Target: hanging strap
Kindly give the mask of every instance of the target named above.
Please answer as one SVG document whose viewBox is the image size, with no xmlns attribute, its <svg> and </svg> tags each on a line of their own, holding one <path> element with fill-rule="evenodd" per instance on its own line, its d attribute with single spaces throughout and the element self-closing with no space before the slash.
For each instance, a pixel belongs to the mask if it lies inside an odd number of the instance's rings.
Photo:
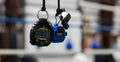
<svg viewBox="0 0 120 62">
<path fill-rule="evenodd" d="M 42 11 L 46 11 L 45 0 L 43 0 L 43 7 L 41 9 Z"/>
<path fill-rule="evenodd" d="M 45 0 L 43 0 L 43 5 L 41 9 L 42 10 L 39 10 L 37 14 L 37 18 L 40 19 L 39 15 L 41 11 L 42 12 L 46 12 L 47 16 L 46 20 L 47 19 L 49 18 L 49 15 L 47 11 L 46 10 L 46 5 L 45 7 L 46 3 L 45 5 Z"/>
<path fill-rule="evenodd" d="M 58 9 L 56 10 L 60 10 L 60 0 L 58 0 Z"/>
<path fill-rule="evenodd" d="M 56 11 L 57 12 L 55 16 L 59 16 L 57 15 L 62 14 L 60 13 L 64 11 L 61 9 L 60 8 L 60 0 L 58 0 L 58 7 Z"/>
</svg>

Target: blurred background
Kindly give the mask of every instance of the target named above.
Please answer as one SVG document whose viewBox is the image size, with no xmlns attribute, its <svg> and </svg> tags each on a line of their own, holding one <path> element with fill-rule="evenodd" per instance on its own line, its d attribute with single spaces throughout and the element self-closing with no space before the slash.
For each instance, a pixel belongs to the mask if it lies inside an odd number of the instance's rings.
<svg viewBox="0 0 120 62">
<path fill-rule="evenodd" d="M 65 8 L 71 15 L 71 20 L 69 21 L 70 27 L 67 31 L 68 33 L 67 37 L 64 41 L 63 43 L 53 44 L 54 43 L 51 44 L 47 47 L 40 47 L 34 46 L 29 43 L 30 39 L 29 37 L 30 35 L 30 30 L 34 25 L 36 21 L 38 21 L 37 17 L 36 17 L 38 10 L 40 10 L 42 6 L 42 0 L 0 0 L 0 62 L 120 62 L 120 26 L 120 0 L 60 0 L 61 2 L 61 8 Z M 47 10 L 49 14 L 49 19 L 53 24 L 56 21 L 54 16 L 56 12 L 57 6 L 57 0 L 46 0 L 46 4 Z"/>
</svg>

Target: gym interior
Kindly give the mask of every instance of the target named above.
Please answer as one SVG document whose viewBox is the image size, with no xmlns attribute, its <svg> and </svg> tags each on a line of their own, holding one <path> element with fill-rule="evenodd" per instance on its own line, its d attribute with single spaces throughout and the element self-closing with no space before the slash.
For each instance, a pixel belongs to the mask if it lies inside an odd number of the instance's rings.
<svg viewBox="0 0 120 62">
<path fill-rule="evenodd" d="M 120 33 L 120 21 L 119 23 L 120 17 L 120 0 L 0 0 L 0 62 L 120 62 Z M 49 42 L 43 46 L 44 42 L 39 41 L 41 40 L 46 40 L 45 42 Z M 42 23 L 42 19 L 40 18 L 45 18 L 46 22 Z M 57 32 L 60 30 L 55 27 L 62 27 L 60 31 L 61 32 Z M 50 27 L 46 29 L 47 23 L 47 21 Z M 40 25 L 45 26 L 45 27 L 40 28 L 39 29 Z M 35 31 L 31 36 L 31 32 Z M 46 30 L 50 28 L 53 30 Z M 43 28 L 44 30 L 40 32 Z M 33 41 L 32 45 L 31 41 Z M 47 37 L 47 40 L 46 39 L 45 37 Z"/>
</svg>

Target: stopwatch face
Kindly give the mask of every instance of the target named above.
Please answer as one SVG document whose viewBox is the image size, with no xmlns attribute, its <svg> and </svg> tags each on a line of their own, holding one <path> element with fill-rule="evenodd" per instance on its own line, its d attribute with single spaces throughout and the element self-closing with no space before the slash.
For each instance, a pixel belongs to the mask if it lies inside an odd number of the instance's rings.
<svg viewBox="0 0 120 62">
<path fill-rule="evenodd" d="M 53 32 L 52 34 L 53 29 L 52 31 L 52 26 L 50 22 L 48 21 L 46 20 L 48 19 L 41 18 L 35 25 L 34 27 L 33 25 L 33 27 L 30 34 L 30 42 L 32 45 L 43 46 L 48 46 L 52 41 L 52 36 Z"/>
<path fill-rule="evenodd" d="M 63 37 L 64 36 L 64 32 L 56 32 L 56 36 L 59 37 Z"/>
<path fill-rule="evenodd" d="M 43 30 L 38 30 L 36 33 L 36 38 L 38 38 L 40 40 L 47 40 L 48 36 L 48 32 Z"/>
<path fill-rule="evenodd" d="M 35 35 L 36 42 L 41 45 L 48 44 L 49 43 L 50 35 L 50 31 L 44 27 L 42 28 L 40 28 L 36 30 Z"/>
<path fill-rule="evenodd" d="M 58 30 L 55 35 L 57 36 L 55 37 L 64 37 L 65 36 L 65 32 L 63 27 L 58 27 Z"/>
</svg>

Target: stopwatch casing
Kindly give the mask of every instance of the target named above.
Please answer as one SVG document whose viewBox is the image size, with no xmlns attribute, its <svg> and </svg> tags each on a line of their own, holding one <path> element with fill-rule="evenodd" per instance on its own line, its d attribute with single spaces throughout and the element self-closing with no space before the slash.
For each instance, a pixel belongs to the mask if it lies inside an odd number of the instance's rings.
<svg viewBox="0 0 120 62">
<path fill-rule="evenodd" d="M 63 42 L 66 36 L 67 36 L 67 32 L 65 31 L 64 27 L 60 26 L 59 27 L 56 23 L 53 27 L 53 39 L 52 43 L 59 43 Z"/>
<path fill-rule="evenodd" d="M 32 27 L 30 34 L 30 42 L 32 45 L 43 46 L 47 46 L 51 43 L 53 38 L 52 37 L 53 32 L 51 31 L 53 31 L 52 26 L 52 25 L 48 20 L 44 18 L 40 18 L 39 21 L 35 24 L 36 25 Z"/>
</svg>

